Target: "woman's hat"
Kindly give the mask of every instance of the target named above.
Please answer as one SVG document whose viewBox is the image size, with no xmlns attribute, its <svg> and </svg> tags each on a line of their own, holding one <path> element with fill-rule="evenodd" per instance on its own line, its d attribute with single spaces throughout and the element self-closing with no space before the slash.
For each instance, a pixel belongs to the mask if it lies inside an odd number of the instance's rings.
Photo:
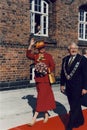
<svg viewBox="0 0 87 130">
<path fill-rule="evenodd" d="M 45 47 L 45 43 L 42 41 L 38 42 L 36 42 L 35 47 L 36 49 L 40 49 Z"/>
</svg>

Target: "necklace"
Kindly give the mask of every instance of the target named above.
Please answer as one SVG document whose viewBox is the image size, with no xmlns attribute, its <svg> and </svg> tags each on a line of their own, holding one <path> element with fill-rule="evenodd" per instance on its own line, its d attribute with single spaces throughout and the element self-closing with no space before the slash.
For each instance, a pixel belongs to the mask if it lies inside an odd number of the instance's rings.
<svg viewBox="0 0 87 130">
<path fill-rule="evenodd" d="M 79 66 L 80 62 L 82 58 L 83 57 L 81 57 L 79 62 L 76 63 L 73 69 L 70 73 L 71 74 L 67 74 L 66 67 L 65 69 L 66 59 L 63 66 L 65 76 L 67 80 L 70 80 L 72 78 L 76 71 Z"/>
</svg>

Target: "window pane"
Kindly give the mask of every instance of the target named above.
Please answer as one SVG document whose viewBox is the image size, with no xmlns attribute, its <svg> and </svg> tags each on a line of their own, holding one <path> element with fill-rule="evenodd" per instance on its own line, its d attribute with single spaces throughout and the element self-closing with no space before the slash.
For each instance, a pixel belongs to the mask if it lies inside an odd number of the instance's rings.
<svg viewBox="0 0 87 130">
<path fill-rule="evenodd" d="M 46 29 L 44 29 L 44 34 L 46 34 Z"/>
<path fill-rule="evenodd" d="M 44 35 L 48 35 L 48 6 L 49 8 L 47 1 L 41 0 L 30 0 L 31 4 L 31 11 L 30 9 L 31 15 L 31 32 L 35 34 L 36 35 L 40 34 L 39 35 L 41 34 L 41 36 Z"/>
<path fill-rule="evenodd" d="M 46 13 L 46 4 L 44 2 L 44 13 Z"/>
<path fill-rule="evenodd" d="M 85 17 L 87 23 L 87 12 L 86 14 L 86 19 Z"/>
<path fill-rule="evenodd" d="M 40 14 L 35 14 L 35 34 L 38 33 L 40 33 L 40 26 L 41 28 L 40 21 L 41 17 Z"/>
<path fill-rule="evenodd" d="M 35 11 L 41 12 L 41 0 L 35 0 Z"/>
<path fill-rule="evenodd" d="M 87 25 L 85 25 L 85 39 L 87 39 Z"/>
<path fill-rule="evenodd" d="M 44 26 L 44 30 L 43 28 L 44 34 L 46 34 L 46 17 L 43 18 L 44 24 L 43 22 Z"/>
<path fill-rule="evenodd" d="M 83 38 L 83 26 L 84 28 L 83 24 L 80 24 L 79 29 L 79 37 L 82 38 Z"/>
<path fill-rule="evenodd" d="M 46 17 L 44 17 L 44 28 L 46 28 Z"/>
<path fill-rule="evenodd" d="M 30 0 L 30 10 L 32 10 L 32 0 Z"/>
<path fill-rule="evenodd" d="M 80 14 L 80 21 L 84 21 L 84 11 L 81 11 Z"/>
</svg>

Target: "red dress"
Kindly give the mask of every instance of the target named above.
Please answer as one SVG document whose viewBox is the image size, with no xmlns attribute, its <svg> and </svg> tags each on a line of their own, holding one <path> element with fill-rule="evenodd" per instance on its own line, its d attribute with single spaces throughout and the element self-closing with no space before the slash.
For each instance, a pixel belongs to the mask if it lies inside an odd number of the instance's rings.
<svg viewBox="0 0 87 130">
<path fill-rule="evenodd" d="M 55 109 L 56 107 L 56 105 L 53 93 L 50 82 L 49 83 L 49 78 L 47 73 L 44 77 L 37 77 L 35 76 L 36 85 L 37 91 L 37 95 L 36 110 L 38 112 L 45 112 L 49 110 Z M 35 64 L 39 62 L 40 61 L 45 63 L 50 69 L 52 72 L 55 68 L 55 65 L 51 55 L 47 53 L 46 52 L 41 55 L 43 55 L 41 59 L 40 58 L 40 53 L 34 54 L 33 55 L 31 50 L 27 50 L 26 56 L 30 59 L 34 60 Z"/>
</svg>

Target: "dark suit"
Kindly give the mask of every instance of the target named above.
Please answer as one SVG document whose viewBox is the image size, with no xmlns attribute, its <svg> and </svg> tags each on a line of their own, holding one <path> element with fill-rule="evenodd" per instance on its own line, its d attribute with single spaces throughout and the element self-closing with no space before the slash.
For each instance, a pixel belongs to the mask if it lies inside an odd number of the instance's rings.
<svg viewBox="0 0 87 130">
<path fill-rule="evenodd" d="M 84 57 L 78 54 L 77 54 L 73 62 L 69 68 L 68 64 L 70 56 L 65 56 L 67 57 L 63 58 L 61 73 L 61 86 L 64 86 L 65 84 L 66 88 L 66 95 L 67 95 L 70 107 L 70 115 L 69 124 L 68 124 L 71 128 L 75 127 L 79 127 L 78 126 L 83 124 L 84 122 L 84 120 L 81 108 L 81 96 L 83 95 L 81 95 L 83 87 L 85 89 L 87 89 L 87 59 Z"/>
</svg>

